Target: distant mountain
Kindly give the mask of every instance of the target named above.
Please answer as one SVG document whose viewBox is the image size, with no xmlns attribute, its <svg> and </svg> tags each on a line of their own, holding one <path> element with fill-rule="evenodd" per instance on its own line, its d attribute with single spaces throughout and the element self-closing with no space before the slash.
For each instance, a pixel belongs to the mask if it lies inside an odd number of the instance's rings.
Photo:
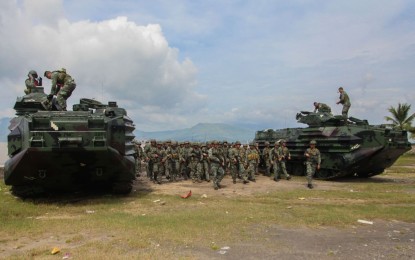
<svg viewBox="0 0 415 260">
<path fill-rule="evenodd" d="M 253 140 L 255 135 L 255 131 L 243 128 L 225 124 L 217 123 L 200 123 L 192 127 L 184 129 L 176 130 L 165 131 L 145 132 L 138 130 L 135 131 L 136 139 L 139 140 L 146 140 L 150 139 L 163 140 L 190 141 L 195 141 L 200 142 L 214 140 L 233 142 L 238 140 L 244 143 L 248 142 Z"/>
</svg>

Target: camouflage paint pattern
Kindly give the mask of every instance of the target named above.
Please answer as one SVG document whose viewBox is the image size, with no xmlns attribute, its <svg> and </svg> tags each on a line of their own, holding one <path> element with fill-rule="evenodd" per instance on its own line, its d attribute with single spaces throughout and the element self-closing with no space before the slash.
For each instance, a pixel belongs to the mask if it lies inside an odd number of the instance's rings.
<svg viewBox="0 0 415 260">
<path fill-rule="evenodd" d="M 103 185 L 111 187 L 114 193 L 130 193 L 135 175 L 135 166 L 133 136 L 134 124 L 123 108 L 118 108 L 115 102 L 109 102 L 108 106 L 94 100 L 81 99 L 80 104 L 74 105 L 74 111 L 44 111 L 40 103 L 47 96 L 43 92 L 43 88 L 37 88 L 37 92 L 18 98 L 14 107 L 18 116 L 11 120 L 9 128 L 10 132 L 8 136 L 8 154 L 10 159 L 6 161 L 4 171 L 4 180 L 6 185 L 11 185 L 14 192 L 18 195 L 35 195 L 35 193 L 47 190 L 71 190 L 99 185 Z"/>
<path fill-rule="evenodd" d="M 275 130 L 270 129 L 256 132 L 255 141 L 259 143 L 260 149 L 264 149 L 266 141 L 273 143 L 281 139 L 285 139 L 291 154 L 291 160 L 286 162 L 287 171 L 291 174 L 296 175 L 306 175 L 304 151 L 309 147 L 309 143 L 312 139 L 317 141 L 317 146 L 321 153 L 321 169 L 315 173 L 315 177 L 321 179 L 329 179 L 339 177 L 348 176 L 371 177 L 382 173 L 384 169 L 390 167 L 400 156 L 411 148 L 406 131 L 396 130 L 392 129 L 387 125 L 369 125 L 367 121 L 351 117 L 346 125 L 341 115 L 334 116 L 328 113 L 301 112 L 297 114 L 297 118 L 298 122 L 308 124 L 308 128 L 290 128 Z"/>
</svg>

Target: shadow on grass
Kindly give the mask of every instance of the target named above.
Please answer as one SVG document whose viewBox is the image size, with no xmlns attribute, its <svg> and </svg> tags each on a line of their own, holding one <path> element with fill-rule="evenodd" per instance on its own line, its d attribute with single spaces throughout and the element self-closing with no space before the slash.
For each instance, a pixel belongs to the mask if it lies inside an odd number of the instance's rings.
<svg viewBox="0 0 415 260">
<path fill-rule="evenodd" d="M 347 177 L 330 180 L 328 180 L 332 182 L 345 183 L 393 183 L 406 182 L 409 180 L 395 178 L 391 178 L 385 177 L 376 176 L 374 177 L 363 178 L 359 177 Z"/>
<path fill-rule="evenodd" d="M 46 191 L 34 196 L 19 197 L 25 202 L 30 202 L 34 204 L 72 204 L 88 202 L 89 203 L 103 203 L 103 199 L 105 204 L 116 204 L 120 202 L 120 200 L 131 198 L 141 198 L 146 196 L 152 192 L 153 190 L 148 184 L 139 180 L 135 180 L 133 184 L 133 188 L 131 193 L 127 194 L 113 194 L 110 187 L 106 186 L 92 186 L 76 189 L 72 191 L 60 191 L 58 190 Z"/>
</svg>

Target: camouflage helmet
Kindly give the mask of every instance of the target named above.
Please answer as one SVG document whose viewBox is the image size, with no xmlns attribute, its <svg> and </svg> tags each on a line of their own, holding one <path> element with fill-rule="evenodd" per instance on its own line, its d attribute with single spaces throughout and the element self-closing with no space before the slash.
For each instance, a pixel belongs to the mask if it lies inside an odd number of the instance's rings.
<svg viewBox="0 0 415 260">
<path fill-rule="evenodd" d="M 280 140 L 279 140 L 275 142 L 274 145 L 279 145 L 280 144 Z"/>
<path fill-rule="evenodd" d="M 37 72 L 35 70 L 31 70 L 30 72 L 29 70 L 29 75 L 36 75 L 37 77 Z"/>
<path fill-rule="evenodd" d="M 311 139 L 310 144 L 312 144 L 316 145 L 318 143 L 314 140 L 312 140 Z"/>
<path fill-rule="evenodd" d="M 155 139 L 151 139 L 150 142 L 151 143 L 157 143 Z"/>
<path fill-rule="evenodd" d="M 265 143 L 265 145 L 269 145 L 270 144 L 267 140 Z"/>
<path fill-rule="evenodd" d="M 255 146 L 255 143 L 254 142 L 250 142 L 249 145 L 250 146 Z"/>
<path fill-rule="evenodd" d="M 241 145 L 241 142 L 240 141 L 236 141 L 235 144 L 236 145 Z"/>
</svg>

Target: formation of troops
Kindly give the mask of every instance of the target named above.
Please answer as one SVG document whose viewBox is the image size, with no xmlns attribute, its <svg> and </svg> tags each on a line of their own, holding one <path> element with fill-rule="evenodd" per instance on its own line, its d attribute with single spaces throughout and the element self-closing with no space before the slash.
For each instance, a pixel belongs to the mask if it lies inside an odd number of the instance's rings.
<svg viewBox="0 0 415 260">
<path fill-rule="evenodd" d="M 261 152 L 258 147 L 258 143 L 251 143 L 248 145 L 243 145 L 238 141 L 231 144 L 226 141 L 221 142 L 215 141 L 202 143 L 192 142 L 182 142 L 172 141 L 158 142 L 153 139 L 146 143 L 143 148 L 141 142 L 135 141 L 136 174 L 139 176 L 143 168 L 143 161 L 145 165 L 146 176 L 155 183 L 161 184 L 164 177 L 167 182 L 175 182 L 179 180 L 186 180 L 191 179 L 193 183 L 205 181 L 212 182 L 214 190 L 221 188 L 220 184 L 223 178 L 226 173 L 230 175 L 234 184 L 238 182 L 245 184 L 256 181 L 261 156 L 266 164 L 265 176 L 271 176 L 271 164 L 273 167 L 274 180 L 278 181 L 284 176 L 286 180 L 290 180 L 291 176 L 287 173 L 285 162 L 291 159 L 285 140 L 276 141 L 271 148 L 268 142 Z"/>
</svg>

